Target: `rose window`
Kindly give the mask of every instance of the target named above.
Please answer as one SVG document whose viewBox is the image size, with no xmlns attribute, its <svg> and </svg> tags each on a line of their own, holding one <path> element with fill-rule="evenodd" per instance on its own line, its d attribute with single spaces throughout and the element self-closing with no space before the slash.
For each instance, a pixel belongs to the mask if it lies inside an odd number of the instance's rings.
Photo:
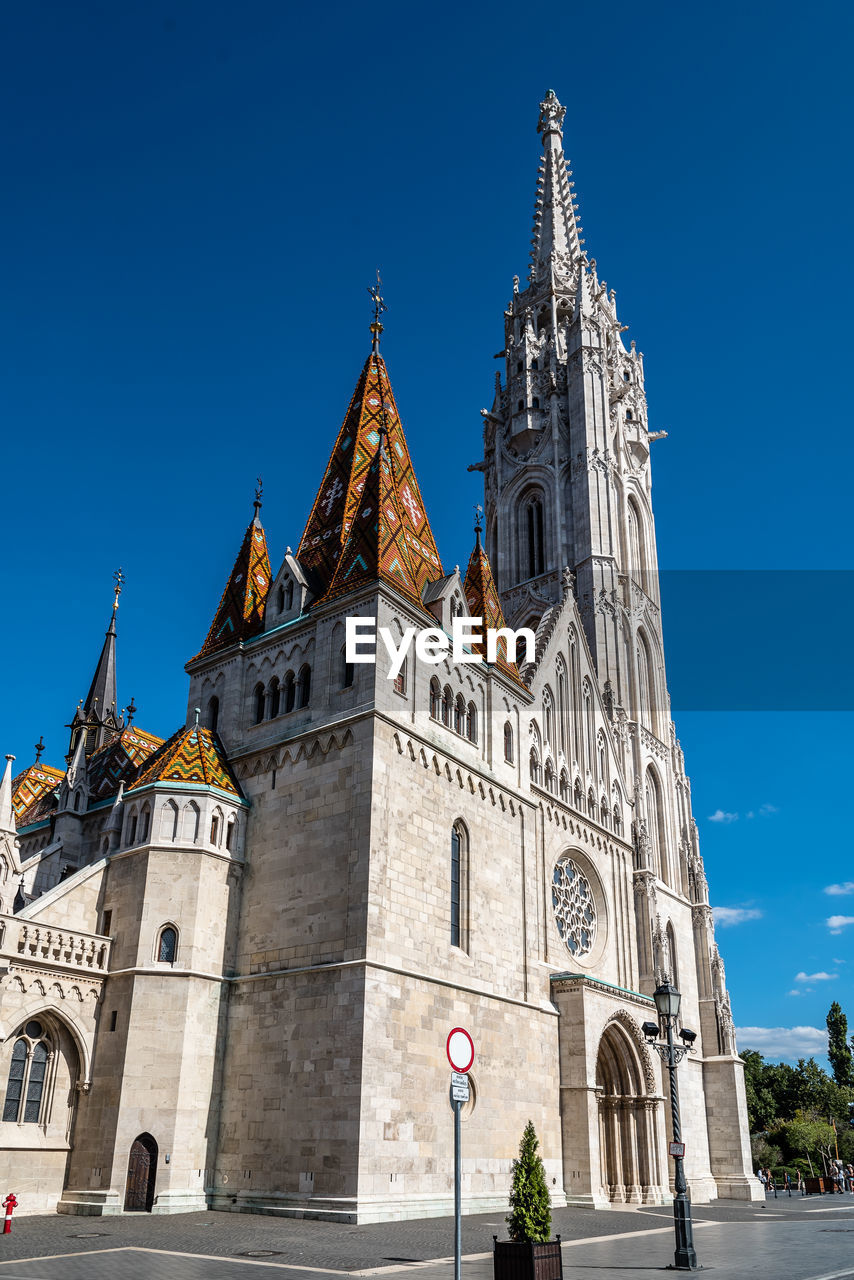
<svg viewBox="0 0 854 1280">
<path fill-rule="evenodd" d="M 592 949 L 596 934 L 596 913 L 591 886 L 587 878 L 571 858 L 565 857 L 557 863 L 553 874 L 552 903 L 558 930 L 567 948 L 574 957 L 579 958 L 589 953 Z"/>
</svg>

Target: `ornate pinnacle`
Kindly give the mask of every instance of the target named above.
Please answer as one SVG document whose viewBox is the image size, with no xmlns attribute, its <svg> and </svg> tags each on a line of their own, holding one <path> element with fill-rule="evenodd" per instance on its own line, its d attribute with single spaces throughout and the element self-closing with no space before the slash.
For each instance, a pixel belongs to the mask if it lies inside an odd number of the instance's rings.
<svg viewBox="0 0 854 1280">
<path fill-rule="evenodd" d="M 551 132 L 562 136 L 563 121 L 567 109 L 561 105 L 554 91 L 550 89 L 547 92 L 543 101 L 540 105 L 540 114 L 537 126 L 537 131 L 543 134 L 543 143 Z"/>
<path fill-rule="evenodd" d="M 126 580 L 120 566 L 113 574 L 114 586 L 114 595 L 113 612 L 115 615 L 119 602 L 119 598 Z"/>
<path fill-rule="evenodd" d="M 379 269 L 377 269 L 377 284 L 368 288 L 374 307 L 374 319 L 370 327 L 372 335 L 372 350 L 378 353 L 380 336 L 384 328 L 379 317 L 388 310 L 381 293 L 382 284 Z"/>
</svg>

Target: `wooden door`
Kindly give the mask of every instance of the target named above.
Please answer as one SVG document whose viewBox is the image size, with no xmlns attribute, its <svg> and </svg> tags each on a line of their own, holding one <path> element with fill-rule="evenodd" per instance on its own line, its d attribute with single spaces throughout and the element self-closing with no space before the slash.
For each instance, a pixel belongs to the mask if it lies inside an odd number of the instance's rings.
<svg viewBox="0 0 854 1280">
<path fill-rule="evenodd" d="M 133 1141 L 129 1159 L 125 1202 L 124 1207 L 125 1211 L 139 1211 L 150 1212 L 153 1204 L 157 1161 L 157 1144 L 150 1135 L 144 1134 Z"/>
</svg>

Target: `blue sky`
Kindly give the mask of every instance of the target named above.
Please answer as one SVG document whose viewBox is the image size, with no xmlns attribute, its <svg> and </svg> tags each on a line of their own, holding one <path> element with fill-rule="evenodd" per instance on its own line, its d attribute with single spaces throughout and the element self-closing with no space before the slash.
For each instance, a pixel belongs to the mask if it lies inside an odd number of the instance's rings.
<svg viewBox="0 0 854 1280">
<path fill-rule="evenodd" d="M 728 593 L 692 629 L 672 596 L 668 654 L 714 903 L 749 914 L 720 931 L 738 1025 L 768 1029 L 772 1053 L 804 1050 L 834 996 L 853 1014 L 850 927 L 831 934 L 826 919 L 854 914 L 854 895 L 822 892 L 852 875 L 840 784 L 850 766 L 850 678 L 840 640 L 850 627 L 851 596 L 818 570 L 850 570 L 847 310 L 851 289 L 848 65 L 852 11 L 840 4 L 598 5 L 529 9 L 496 1 L 456 7 L 182 3 L 101 3 L 8 5 L 0 17 L 3 287 L 0 296 L 0 411 L 4 425 L 3 547 L 8 561 L 0 645 L 10 687 L 2 709 L 0 748 L 26 763 L 41 732 L 54 762 L 66 748 L 64 725 L 87 686 L 109 611 L 111 572 L 120 562 L 128 578 L 120 613 L 119 698 L 136 697 L 140 724 L 165 735 L 184 718 L 186 657 L 198 650 L 250 513 L 256 474 L 265 476 L 265 523 L 274 561 L 297 540 L 368 346 L 366 286 L 381 265 L 389 309 L 384 347 L 422 489 L 445 563 L 466 562 L 480 477 L 465 469 L 480 456 L 480 407 L 489 403 L 513 273 L 525 274 L 538 155 L 537 104 L 549 86 L 567 107 L 566 132 L 589 250 L 645 357 L 651 428 L 670 432 L 654 451 L 654 492 L 661 565 L 678 570 L 782 570 L 757 611 Z M 779 701 L 720 688 L 738 660 L 758 680 L 780 665 Z M 692 710 L 692 672 L 718 675 L 714 700 Z"/>
</svg>

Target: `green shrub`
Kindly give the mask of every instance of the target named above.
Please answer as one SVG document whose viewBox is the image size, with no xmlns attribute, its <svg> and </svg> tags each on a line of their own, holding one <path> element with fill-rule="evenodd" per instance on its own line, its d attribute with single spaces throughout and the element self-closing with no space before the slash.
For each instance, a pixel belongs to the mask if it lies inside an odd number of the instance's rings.
<svg viewBox="0 0 854 1280">
<path fill-rule="evenodd" d="M 539 1145 L 532 1122 L 528 1121 L 520 1145 L 519 1158 L 513 1161 L 511 1190 L 509 1201 L 511 1212 L 506 1218 L 511 1240 L 541 1243 L 549 1240 L 551 1233 L 551 1220 L 550 1199 L 543 1164 L 537 1150 Z"/>
</svg>

